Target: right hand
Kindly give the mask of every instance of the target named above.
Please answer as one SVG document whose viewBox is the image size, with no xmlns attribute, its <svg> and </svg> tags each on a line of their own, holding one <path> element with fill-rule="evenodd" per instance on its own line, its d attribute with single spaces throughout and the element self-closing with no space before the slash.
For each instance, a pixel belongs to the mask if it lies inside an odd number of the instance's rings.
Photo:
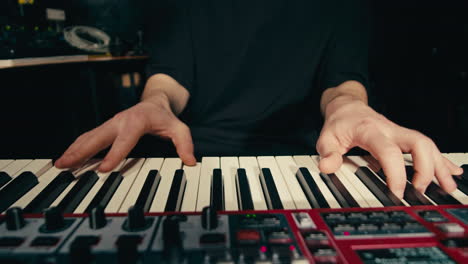
<svg viewBox="0 0 468 264">
<path fill-rule="evenodd" d="M 168 101 L 164 97 L 149 101 L 143 101 L 132 107 L 119 113 L 109 120 L 100 126 L 79 136 L 75 141 L 55 163 L 55 166 L 59 168 L 71 168 L 80 166 L 89 159 L 102 150 L 112 145 L 110 150 L 105 157 L 97 170 L 103 172 L 109 172 L 121 162 L 135 146 L 140 138 L 145 134 L 152 134 L 163 138 L 172 140 L 178 154 L 185 165 L 195 165 L 194 149 L 191 135 L 189 127 L 177 118 L 177 117 L 172 111 Z"/>
</svg>

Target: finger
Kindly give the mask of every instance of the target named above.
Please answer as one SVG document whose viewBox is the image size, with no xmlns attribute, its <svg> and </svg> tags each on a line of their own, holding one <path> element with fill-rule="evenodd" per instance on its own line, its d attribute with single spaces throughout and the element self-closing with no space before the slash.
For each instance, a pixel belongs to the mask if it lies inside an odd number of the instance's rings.
<svg viewBox="0 0 468 264">
<path fill-rule="evenodd" d="M 194 148 L 190 130 L 188 126 L 178 120 L 174 124 L 172 128 L 171 138 L 174 145 L 179 156 L 184 164 L 190 166 L 196 165 L 196 159 L 194 155 Z"/>
<path fill-rule="evenodd" d="M 445 157 L 442 157 L 444 163 L 448 168 L 450 172 L 451 175 L 460 175 L 464 173 L 463 169 L 455 164 L 451 161 Z"/>
<path fill-rule="evenodd" d="M 359 146 L 370 152 L 372 156 L 378 160 L 386 176 L 387 185 L 394 194 L 402 200 L 406 184 L 406 174 L 402 152 L 398 146 L 383 135 L 377 132 L 378 133 L 369 134 L 359 142 Z"/>
<path fill-rule="evenodd" d="M 115 168 L 129 153 L 135 146 L 140 138 L 143 134 L 143 128 L 139 128 L 134 126 L 125 126 L 132 128 L 128 131 L 123 132 L 125 133 L 120 132 L 116 138 L 110 150 L 105 157 L 99 167 L 98 170 L 102 172 L 108 172 Z"/>
<path fill-rule="evenodd" d="M 327 133 L 322 133 L 319 138 L 316 146 L 318 154 L 319 152 L 320 158 L 319 167 L 320 171 L 327 174 L 336 172 L 339 169 L 343 162 L 342 155 L 347 151 L 343 151 L 343 148 L 339 145 L 338 141 L 335 136 Z"/>
<path fill-rule="evenodd" d="M 72 153 L 77 150 L 90 134 L 92 134 L 92 131 L 83 134 L 78 137 L 66 150 L 59 158 L 55 161 L 54 166 L 58 168 L 65 168 L 69 167 L 68 161 L 70 153 Z"/>
<path fill-rule="evenodd" d="M 413 176 L 412 183 L 415 188 L 422 193 L 424 193 L 428 185 L 431 183 L 435 176 L 434 156 L 434 152 L 432 142 L 424 138 L 423 139 L 419 138 L 418 139 L 414 138 L 413 141 L 413 145 L 411 149 L 411 153 L 413 158 L 413 166 L 415 172 Z"/>
<path fill-rule="evenodd" d="M 61 159 L 60 164 L 64 167 L 74 167 L 80 165 L 87 160 L 98 153 L 100 151 L 106 148 L 114 141 L 115 137 L 115 132 L 111 124 L 106 124 L 99 127 L 94 130 L 84 139 L 83 139 L 81 144 L 77 145 L 69 150 Z"/>
<path fill-rule="evenodd" d="M 445 191 L 449 192 L 453 192 L 457 187 L 457 186 L 448 167 L 445 163 L 443 157 L 439 154 L 435 154 L 440 156 L 439 157 L 435 164 L 435 174 L 440 185 Z"/>
</svg>

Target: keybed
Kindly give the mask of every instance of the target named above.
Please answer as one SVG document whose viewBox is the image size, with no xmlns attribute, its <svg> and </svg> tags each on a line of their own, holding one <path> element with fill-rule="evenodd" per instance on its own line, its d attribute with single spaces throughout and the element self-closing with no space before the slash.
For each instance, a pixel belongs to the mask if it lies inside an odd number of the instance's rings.
<svg viewBox="0 0 468 264">
<path fill-rule="evenodd" d="M 404 198 L 400 200 L 390 191 L 385 181 L 385 175 L 376 160 L 369 156 L 349 156 L 344 158 L 343 165 L 333 174 L 321 174 L 318 168 L 319 156 L 294 156 L 226 157 L 205 157 L 194 166 L 184 166 L 179 158 L 130 158 L 121 162 L 113 172 L 103 173 L 97 171 L 101 160 L 90 160 L 82 167 L 69 172 L 52 166 L 52 161 L 43 159 L 31 160 L 0 160 L 0 174 L 11 178 L 0 190 L 0 207 L 3 211 L 11 207 L 27 208 L 34 212 L 47 206 L 51 207 L 70 202 L 74 196 L 82 198 L 63 208 L 74 208 L 66 213 L 85 213 L 94 206 L 102 206 L 106 213 L 123 213 L 133 206 L 143 206 L 147 212 L 179 211 L 186 212 L 201 212 L 203 208 L 215 202 L 220 210 L 229 211 L 238 211 L 248 206 L 256 210 L 362 207 L 408 206 L 426 204 L 446 204 L 451 201 L 458 204 L 468 205 L 468 181 L 465 175 L 456 178 L 459 188 L 449 194 L 444 192 L 435 179 L 430 189 L 438 193 L 416 193 L 408 179 Z M 460 166 L 468 164 L 468 154 L 452 153 L 443 156 Z M 12 193 L 12 188 L 18 188 L 21 194 L 17 200 L 3 199 L 2 195 Z M 31 172 L 35 177 L 36 183 L 23 190 L 18 180 L 32 179 Z M 404 158 L 410 180 L 413 172 L 411 155 L 404 154 Z M 46 191 L 55 192 L 54 200 L 44 199 Z M 106 198 L 105 202 L 96 201 L 96 196 Z M 18 176 L 28 172 L 28 177 Z M 66 181 L 58 181 L 60 175 Z M 40 208 L 33 208 L 37 204 L 41 204 Z M 216 180 L 213 180 L 214 170 L 216 175 Z"/>
</svg>

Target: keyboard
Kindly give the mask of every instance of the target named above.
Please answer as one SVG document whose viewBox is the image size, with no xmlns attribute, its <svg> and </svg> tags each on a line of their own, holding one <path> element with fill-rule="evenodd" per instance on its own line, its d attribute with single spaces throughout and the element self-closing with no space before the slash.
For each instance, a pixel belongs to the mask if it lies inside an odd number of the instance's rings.
<svg viewBox="0 0 468 264">
<path fill-rule="evenodd" d="M 424 194 L 416 191 L 408 180 L 403 200 L 398 199 L 390 192 L 385 182 L 385 176 L 376 160 L 369 156 L 347 156 L 343 165 L 334 175 L 319 173 L 317 156 L 263 156 L 259 157 L 205 157 L 195 166 L 184 166 L 179 158 L 130 158 L 123 161 L 110 173 L 96 172 L 101 160 L 90 160 L 82 167 L 71 171 L 54 168 L 50 159 L 20 160 L 0 160 L 0 263 L 7 263 L 272 263 L 366 263 L 468 263 L 468 238 L 467 173 L 454 177 L 459 187 L 453 193 L 445 193 L 435 180 Z M 468 153 L 451 153 L 443 155 L 467 171 Z M 404 155 L 406 170 L 410 180 L 413 173 L 411 157 Z"/>
<path fill-rule="evenodd" d="M 131 206 L 139 206 L 147 213 L 178 212 L 200 212 L 207 206 L 213 207 L 216 211 L 271 210 L 283 210 L 326 208 L 380 208 L 396 206 L 441 205 L 468 205 L 468 154 L 460 153 L 451 153 L 444 156 L 465 169 L 464 175 L 454 177 L 459 187 L 453 193 L 447 193 L 435 181 L 431 183 L 424 194 L 417 192 L 408 180 L 403 200 L 398 199 L 387 187 L 384 174 L 376 161 L 371 156 L 349 156 L 345 158 L 343 166 L 334 174 L 322 174 L 318 169 L 318 156 L 205 157 L 195 167 L 184 166 L 179 158 L 129 158 L 121 162 L 113 172 L 101 173 L 96 171 L 100 160 L 91 160 L 82 167 L 74 170 L 61 170 L 52 166 L 52 159 L 20 160 L 0 160 L 0 213 L 12 207 L 22 208 L 25 213 L 40 213 L 50 207 L 56 207 L 63 213 L 83 214 L 98 206 L 104 208 L 105 213 L 126 213 Z M 411 156 L 405 154 L 406 171 L 410 180 L 413 173 Z"/>
</svg>

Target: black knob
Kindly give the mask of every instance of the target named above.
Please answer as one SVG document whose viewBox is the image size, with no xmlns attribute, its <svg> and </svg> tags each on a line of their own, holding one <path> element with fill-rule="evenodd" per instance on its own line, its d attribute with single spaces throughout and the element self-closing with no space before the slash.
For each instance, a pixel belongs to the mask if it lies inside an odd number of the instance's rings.
<svg viewBox="0 0 468 264">
<path fill-rule="evenodd" d="M 144 228 L 146 225 L 146 220 L 142 208 L 133 206 L 128 209 L 127 226 L 128 230 L 136 230 Z"/>
<path fill-rule="evenodd" d="M 182 263 L 181 259 L 183 251 L 182 244 L 182 240 L 180 234 L 180 230 L 179 219 L 176 217 L 168 216 L 163 222 L 162 232 L 163 246 L 163 257 L 166 261 L 166 263 Z"/>
<path fill-rule="evenodd" d="M 65 225 L 64 217 L 63 216 L 61 210 L 60 210 L 56 207 L 51 207 L 44 210 L 45 225 L 45 229 L 49 231 L 53 231 L 58 230 L 64 227 Z"/>
<path fill-rule="evenodd" d="M 74 264 L 85 264 L 92 263 L 94 258 L 92 254 L 91 247 L 92 245 L 88 243 L 83 242 L 81 239 L 75 239 L 71 244 L 69 250 L 69 263 Z"/>
<path fill-rule="evenodd" d="M 18 230 L 25 226 L 25 222 L 22 209 L 18 207 L 14 207 L 7 210 L 5 218 L 7 230 Z"/>
<path fill-rule="evenodd" d="M 97 206 L 92 209 L 89 215 L 89 225 L 91 229 L 99 229 L 105 226 L 107 223 L 106 217 L 104 213 L 104 208 L 101 206 Z"/>
<path fill-rule="evenodd" d="M 218 225 L 218 220 L 216 210 L 210 207 L 205 207 L 204 209 L 203 207 L 201 218 L 202 216 L 202 227 L 207 230 L 215 229 Z"/>
</svg>

